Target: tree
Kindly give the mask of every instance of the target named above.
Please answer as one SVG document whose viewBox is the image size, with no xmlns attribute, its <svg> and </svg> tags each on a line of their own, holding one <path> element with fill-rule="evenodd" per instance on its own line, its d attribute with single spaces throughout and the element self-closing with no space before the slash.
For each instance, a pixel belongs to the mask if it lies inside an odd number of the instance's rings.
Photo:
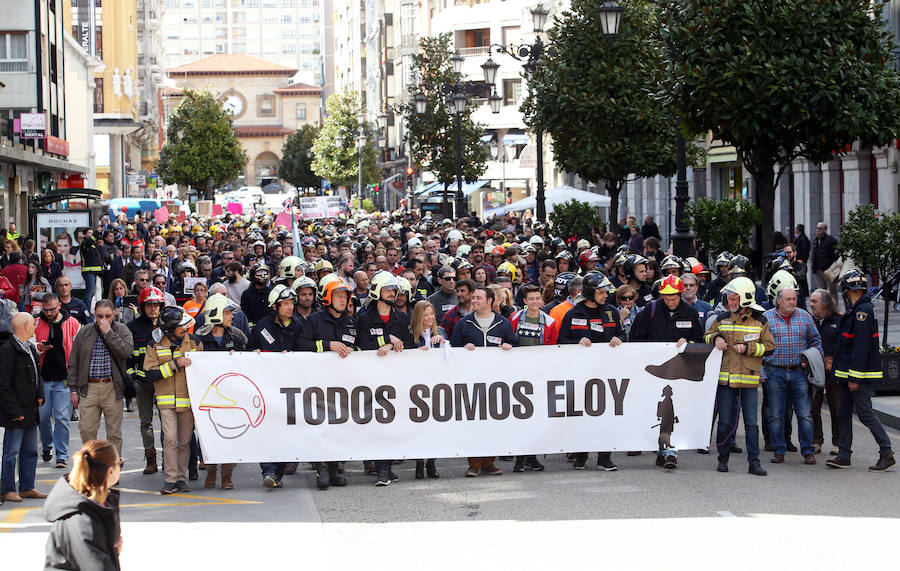
<svg viewBox="0 0 900 571">
<path fill-rule="evenodd" d="M 594 227 L 605 228 L 602 218 L 596 209 L 587 203 L 572 199 L 562 204 L 556 204 L 548 216 L 555 234 L 566 240 L 592 237 Z"/>
<path fill-rule="evenodd" d="M 801 157 L 818 164 L 831 160 L 835 153 L 858 140 L 863 148 L 890 143 L 900 128 L 900 80 L 892 69 L 892 43 L 882 15 L 885 3 L 881 0 L 832 0 L 824 3 L 805 0 L 719 0 L 670 0 L 664 12 L 663 42 L 674 67 L 670 88 L 671 100 L 691 130 L 711 132 L 714 138 L 735 146 L 744 165 L 752 176 L 757 200 L 762 212 L 761 251 L 771 252 L 775 185 L 790 162 Z"/>
<path fill-rule="evenodd" d="M 749 254 L 750 235 L 753 228 L 760 223 L 761 215 L 759 208 L 747 201 L 739 199 L 729 199 L 716 201 L 704 197 L 686 205 L 685 214 L 691 228 L 697 236 L 697 251 L 713 255 L 726 251 L 734 253 Z M 700 260 L 708 262 L 708 258 Z"/>
<path fill-rule="evenodd" d="M 327 116 L 315 139 L 313 150 L 312 170 L 317 176 L 328 180 L 334 185 L 354 185 L 358 183 L 359 161 L 357 137 L 359 133 L 357 118 L 362 109 L 357 92 L 347 89 L 329 97 L 326 103 Z M 363 185 L 381 181 L 381 172 L 377 165 L 375 148 L 373 143 L 374 133 L 367 124 L 363 126 L 367 141 L 363 148 Z M 337 147 L 336 140 L 339 134 L 343 139 L 341 145 Z"/>
<path fill-rule="evenodd" d="M 457 171 L 455 118 L 449 112 L 442 86 L 456 83 L 462 80 L 462 76 L 453 71 L 450 60 L 451 54 L 451 34 L 442 34 L 437 37 L 424 37 L 419 40 L 420 51 L 413 56 L 413 66 L 419 79 L 408 86 L 409 100 L 404 106 L 404 115 L 407 126 L 406 139 L 409 144 L 413 160 L 435 176 L 446 187 L 457 180 Z M 462 150 L 463 179 L 467 182 L 474 182 L 485 172 L 489 151 L 480 138 L 484 135 L 484 126 L 473 121 L 471 117 L 475 107 L 470 104 L 460 118 Z M 427 98 L 426 112 L 421 115 L 417 114 L 414 98 L 419 92 Z"/>
<path fill-rule="evenodd" d="M 861 205 L 851 212 L 848 219 L 844 224 L 837 250 L 840 255 L 852 259 L 855 264 L 865 271 L 876 273 L 883 284 L 888 283 L 900 270 L 900 214 L 894 213 L 877 212 L 873 205 Z M 882 339 L 883 346 L 887 347 L 888 321 L 891 299 L 889 292 L 885 292 L 883 296 L 885 311 Z"/>
<path fill-rule="evenodd" d="M 278 176 L 292 185 L 301 188 L 319 188 L 321 180 L 312 170 L 312 149 L 318 130 L 314 125 L 304 125 L 288 137 L 282 149 L 282 157 L 278 171 Z"/>
<path fill-rule="evenodd" d="M 205 199 L 212 199 L 214 189 L 236 178 L 244 167 L 248 159 L 233 130 L 231 115 L 223 109 L 220 101 L 209 90 L 195 91 L 185 89 L 182 101 L 169 120 L 165 140 L 156 170 L 166 184 L 189 185 Z"/>
<path fill-rule="evenodd" d="M 666 61 L 658 44 L 650 40 L 660 25 L 659 8 L 645 0 L 628 0 L 619 3 L 626 9 L 621 19 L 620 36 L 613 41 L 603 41 L 596 0 L 573 0 L 571 10 L 560 15 L 549 32 L 549 45 L 541 62 L 528 79 L 529 91 L 522 108 L 529 126 L 541 128 L 552 136 L 554 153 L 558 162 L 565 170 L 586 180 L 604 182 L 611 199 L 609 227 L 618 230 L 618 202 L 620 191 L 631 173 L 639 176 L 674 175 L 676 167 L 676 132 L 678 121 L 674 113 L 658 96 L 666 74 Z M 696 146 L 690 145 L 692 156 L 697 153 Z"/>
</svg>

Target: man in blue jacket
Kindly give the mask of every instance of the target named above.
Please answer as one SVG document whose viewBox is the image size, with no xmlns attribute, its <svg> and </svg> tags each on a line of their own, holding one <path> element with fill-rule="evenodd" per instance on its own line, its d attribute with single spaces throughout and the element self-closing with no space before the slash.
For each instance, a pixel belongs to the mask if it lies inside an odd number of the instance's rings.
<svg viewBox="0 0 900 571">
<path fill-rule="evenodd" d="M 854 408 L 859 419 L 871 432 L 879 446 L 879 461 L 868 469 L 876 473 L 892 470 L 895 464 L 890 440 L 872 409 L 871 399 L 874 392 L 874 385 L 882 380 L 883 375 L 878 347 L 878 328 L 873 305 L 867 293 L 867 279 L 861 270 L 853 269 L 844 274 L 840 281 L 840 286 L 845 296 L 846 305 L 851 308 L 842 316 L 834 361 L 834 372 L 838 385 L 838 416 L 840 439 L 839 451 L 836 457 L 825 462 L 830 468 L 850 468 L 851 447 L 852 443 L 852 412 Z"/>
<path fill-rule="evenodd" d="M 452 347 L 464 347 L 468 350 L 473 350 L 477 347 L 500 347 L 504 350 L 509 350 L 514 346 L 518 345 L 518 339 L 509 321 L 492 310 L 494 295 L 490 289 L 483 287 L 479 287 L 472 294 L 472 303 L 473 311 L 461 319 L 454 329 L 451 341 Z M 482 472 L 489 475 L 500 475 L 503 471 L 494 465 L 495 457 L 469 457 L 468 461 L 469 465 L 465 475 L 469 477 L 476 477 Z"/>
</svg>

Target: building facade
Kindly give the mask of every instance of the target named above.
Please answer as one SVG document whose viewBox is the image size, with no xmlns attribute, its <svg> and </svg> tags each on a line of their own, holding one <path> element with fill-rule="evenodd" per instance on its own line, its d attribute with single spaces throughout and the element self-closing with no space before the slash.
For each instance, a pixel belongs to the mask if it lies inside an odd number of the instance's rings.
<svg viewBox="0 0 900 571">
<path fill-rule="evenodd" d="M 47 0 L 36 0 L 28 2 L 0 4 L 0 19 L 3 23 L 0 33 L 0 158 L 0 222 L 3 228 L 12 220 L 24 234 L 28 224 L 28 198 L 57 187 L 70 177 L 87 175 L 87 168 L 69 161 L 69 126 L 67 113 L 65 27 L 61 3 Z"/>
<path fill-rule="evenodd" d="M 225 109 L 232 113 L 235 132 L 249 158 L 243 174 L 237 181 L 239 185 L 262 186 L 275 181 L 282 154 L 282 148 L 288 136 L 306 124 L 319 126 L 321 113 L 321 87 L 289 82 L 298 70 L 246 55 L 219 55 L 205 58 L 167 70 L 167 76 L 176 87 L 164 90 L 164 119 L 176 109 L 182 97 L 182 89 L 200 90 L 208 89 L 222 98 Z"/>
</svg>

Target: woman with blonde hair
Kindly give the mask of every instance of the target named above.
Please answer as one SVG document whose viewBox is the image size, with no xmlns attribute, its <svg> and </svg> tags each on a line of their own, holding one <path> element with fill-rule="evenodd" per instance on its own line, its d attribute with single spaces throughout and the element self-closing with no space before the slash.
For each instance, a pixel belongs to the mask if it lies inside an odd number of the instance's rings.
<svg viewBox="0 0 900 571">
<path fill-rule="evenodd" d="M 72 471 L 58 480 L 45 502 L 43 510 L 45 519 L 52 523 L 46 547 L 45 569 L 77 569 L 118 570 L 122 543 L 119 514 L 119 491 L 110 488 L 118 482 L 124 464 L 114 446 L 106 440 L 95 439 L 87 441 L 73 457 Z"/>
<path fill-rule="evenodd" d="M 119 278 L 114 278 L 110 284 L 107 299 L 112 302 L 116 309 L 117 313 L 117 319 L 122 323 L 126 325 L 136 318 L 138 313 L 135 305 L 127 303 L 128 291 L 125 281 Z"/>
<path fill-rule="evenodd" d="M 440 347 L 449 340 L 443 328 L 436 323 L 434 306 L 426 300 L 421 300 L 414 305 L 410 325 L 412 336 L 412 345 L 405 348 L 410 349 L 418 347 L 422 350 L 428 350 L 432 347 Z M 415 474 L 416 479 L 424 479 L 426 471 L 429 478 L 440 478 L 439 473 L 436 468 L 434 457 L 426 460 L 420 459 L 416 461 Z"/>
</svg>

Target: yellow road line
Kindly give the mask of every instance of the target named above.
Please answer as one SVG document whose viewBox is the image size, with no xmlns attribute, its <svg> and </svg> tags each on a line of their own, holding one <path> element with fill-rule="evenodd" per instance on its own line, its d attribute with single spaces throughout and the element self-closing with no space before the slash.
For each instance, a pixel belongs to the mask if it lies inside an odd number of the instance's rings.
<svg viewBox="0 0 900 571">
<path fill-rule="evenodd" d="M 39 505 L 34 507 L 22 508 L 13 508 L 0 522 L 0 533 L 9 533 L 14 528 L 11 526 L 6 526 L 2 524 L 15 524 L 20 523 L 27 513 L 33 510 L 40 509 Z"/>
</svg>

